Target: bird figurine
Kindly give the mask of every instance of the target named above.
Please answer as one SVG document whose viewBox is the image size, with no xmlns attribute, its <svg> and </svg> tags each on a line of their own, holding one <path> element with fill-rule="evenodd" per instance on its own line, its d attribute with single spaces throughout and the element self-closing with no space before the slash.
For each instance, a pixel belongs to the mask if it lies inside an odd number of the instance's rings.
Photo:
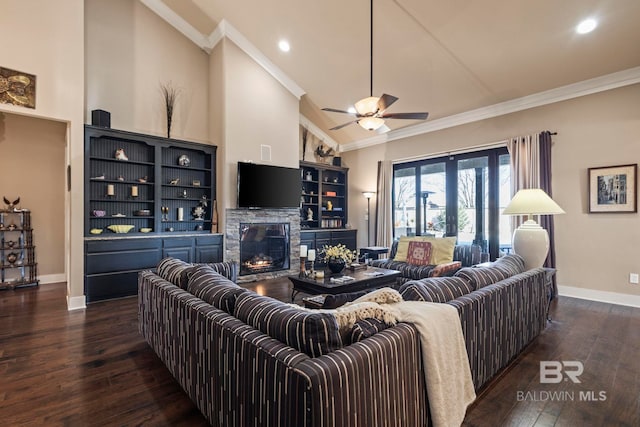
<svg viewBox="0 0 640 427">
<path fill-rule="evenodd" d="M 114 156 L 116 160 L 124 161 L 128 161 L 129 160 L 123 148 L 118 148 L 115 153 L 115 156 Z"/>
<path fill-rule="evenodd" d="M 170 180 L 169 184 L 172 185 L 178 185 L 179 181 L 180 183 L 180 178 L 177 178 Z"/>
<path fill-rule="evenodd" d="M 334 149 L 330 147 L 325 148 L 324 144 L 320 144 L 316 149 L 315 153 L 320 157 L 323 158 L 334 156 Z"/>
<path fill-rule="evenodd" d="M 20 197 L 18 197 L 15 201 L 11 202 L 10 200 L 3 196 L 4 202 L 7 206 L 6 209 L 8 210 L 12 210 L 16 209 L 17 206 L 20 201 Z"/>
</svg>

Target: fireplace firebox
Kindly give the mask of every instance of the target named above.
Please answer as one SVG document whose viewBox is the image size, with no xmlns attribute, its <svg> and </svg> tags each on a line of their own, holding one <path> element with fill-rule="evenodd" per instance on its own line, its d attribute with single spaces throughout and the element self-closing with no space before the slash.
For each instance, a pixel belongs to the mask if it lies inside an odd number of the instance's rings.
<svg viewBox="0 0 640 427">
<path fill-rule="evenodd" d="M 290 223 L 240 223 L 240 275 L 248 275 L 283 270 L 288 270 L 290 267 L 290 255 L 289 251 L 290 243 Z"/>
</svg>

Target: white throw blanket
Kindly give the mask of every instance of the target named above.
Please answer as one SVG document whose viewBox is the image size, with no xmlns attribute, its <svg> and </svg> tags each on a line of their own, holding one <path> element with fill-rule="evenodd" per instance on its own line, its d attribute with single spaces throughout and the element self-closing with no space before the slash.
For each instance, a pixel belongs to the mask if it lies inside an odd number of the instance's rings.
<svg viewBox="0 0 640 427">
<path fill-rule="evenodd" d="M 431 416 L 434 427 L 460 426 L 464 419 L 467 407 L 475 400 L 476 396 L 473 385 L 469 363 L 459 317 L 456 308 L 446 304 L 412 301 L 405 301 L 388 305 L 395 312 L 398 321 L 414 324 L 420 335 L 423 359 L 423 366 Z"/>
</svg>

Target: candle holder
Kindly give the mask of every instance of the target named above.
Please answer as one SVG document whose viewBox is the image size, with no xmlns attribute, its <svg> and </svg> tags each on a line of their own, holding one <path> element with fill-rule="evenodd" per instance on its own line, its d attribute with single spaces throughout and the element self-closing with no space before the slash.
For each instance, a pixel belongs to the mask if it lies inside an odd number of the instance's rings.
<svg viewBox="0 0 640 427">
<path fill-rule="evenodd" d="M 300 270 L 299 277 L 307 277 L 306 264 L 306 257 L 302 257 L 301 255 L 300 260 Z"/>
</svg>

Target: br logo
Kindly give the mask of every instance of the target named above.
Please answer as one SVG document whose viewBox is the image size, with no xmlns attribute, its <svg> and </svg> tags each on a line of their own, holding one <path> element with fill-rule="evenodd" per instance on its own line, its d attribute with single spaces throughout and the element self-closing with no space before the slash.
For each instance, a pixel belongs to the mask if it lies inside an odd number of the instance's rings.
<svg viewBox="0 0 640 427">
<path fill-rule="evenodd" d="M 565 377 L 569 379 L 574 383 L 581 383 L 578 377 L 582 374 L 584 370 L 583 363 L 579 361 L 540 361 L 540 383 L 561 383 Z"/>
</svg>

